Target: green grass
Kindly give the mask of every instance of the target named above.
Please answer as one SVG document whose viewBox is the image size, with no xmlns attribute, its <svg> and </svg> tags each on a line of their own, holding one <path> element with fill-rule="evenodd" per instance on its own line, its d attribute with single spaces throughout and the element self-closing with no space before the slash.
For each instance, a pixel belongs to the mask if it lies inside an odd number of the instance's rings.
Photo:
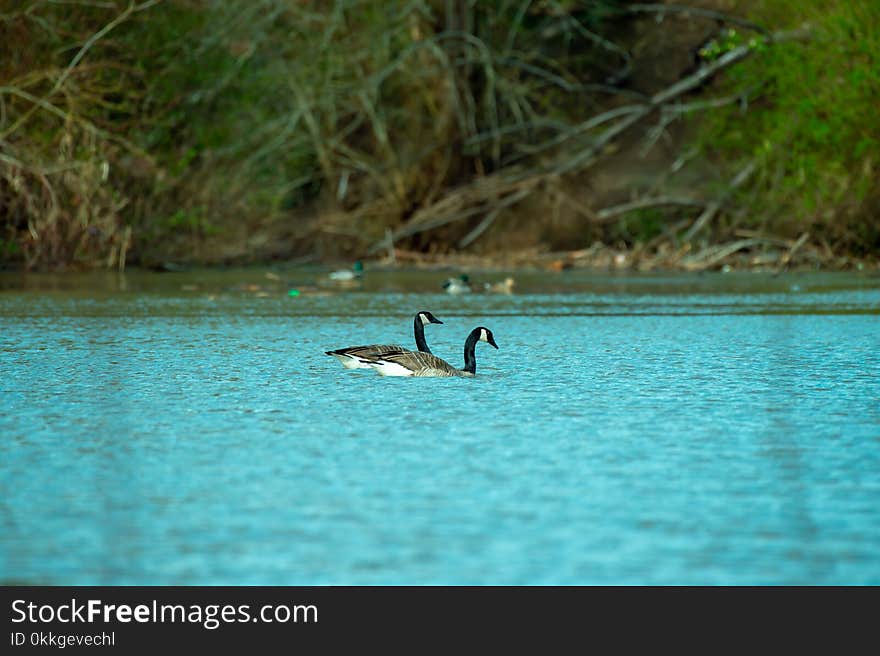
<svg viewBox="0 0 880 656">
<path fill-rule="evenodd" d="M 880 195 L 877 179 L 880 165 L 880 120 L 877 113 L 880 102 L 880 3 L 815 0 L 760 0 L 741 3 L 748 17 L 775 30 L 809 29 L 809 39 L 784 42 L 758 49 L 751 58 L 724 73 L 721 93 L 760 88 L 759 96 L 744 115 L 738 106 L 716 112 L 703 122 L 702 142 L 706 151 L 722 161 L 757 160 L 760 171 L 739 197 L 749 209 L 747 222 L 764 230 L 790 235 L 806 230 L 832 244 L 863 252 L 876 251 L 880 245 L 877 223 Z"/>
</svg>

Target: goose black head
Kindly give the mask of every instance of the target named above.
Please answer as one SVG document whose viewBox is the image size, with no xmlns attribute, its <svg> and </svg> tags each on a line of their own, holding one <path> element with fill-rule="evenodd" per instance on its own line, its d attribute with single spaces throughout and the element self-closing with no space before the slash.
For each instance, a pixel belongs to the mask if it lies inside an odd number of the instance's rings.
<svg viewBox="0 0 880 656">
<path fill-rule="evenodd" d="M 479 340 L 486 342 L 492 346 L 497 349 L 499 348 L 494 339 L 492 331 L 487 328 L 483 327 L 479 327 L 478 329 L 480 332 Z"/>
<path fill-rule="evenodd" d="M 417 314 L 421 320 L 423 325 L 427 325 L 429 323 L 439 324 L 443 324 L 443 322 L 436 318 L 431 312 L 425 311 L 421 311 Z"/>
</svg>

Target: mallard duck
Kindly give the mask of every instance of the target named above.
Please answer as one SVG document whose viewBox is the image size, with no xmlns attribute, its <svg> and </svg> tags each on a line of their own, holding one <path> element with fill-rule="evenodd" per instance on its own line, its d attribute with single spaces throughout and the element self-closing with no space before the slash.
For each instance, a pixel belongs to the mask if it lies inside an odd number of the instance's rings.
<svg viewBox="0 0 880 656">
<path fill-rule="evenodd" d="M 503 281 L 495 283 L 484 283 L 484 290 L 489 293 L 506 294 L 511 294 L 515 283 L 514 279 L 511 277 L 507 277 Z"/>
<path fill-rule="evenodd" d="M 390 345 L 372 344 L 374 345 L 354 346 L 328 351 L 324 354 L 332 356 L 339 360 L 345 368 L 350 369 L 370 368 L 370 364 L 366 363 L 362 358 L 376 356 L 390 352 L 409 352 L 405 348 L 399 345 Z M 430 323 L 437 324 L 443 323 L 430 312 L 422 311 L 415 315 L 413 325 L 415 341 L 418 352 L 429 354 L 431 353 L 424 336 L 424 326 Z"/>
<path fill-rule="evenodd" d="M 469 335 L 465 342 L 464 349 L 464 367 L 460 370 L 438 357 L 428 353 L 405 351 L 389 352 L 366 358 L 366 362 L 383 376 L 440 377 L 473 377 L 476 373 L 475 347 L 478 341 L 483 341 L 498 349 L 492 333 L 487 327 L 476 327 Z"/>
<path fill-rule="evenodd" d="M 448 278 L 443 284 L 443 288 L 450 294 L 463 294 L 472 292 L 472 287 L 468 274 L 461 274 L 458 278 Z"/>
<path fill-rule="evenodd" d="M 334 271 L 328 274 L 328 278 L 333 281 L 342 282 L 358 280 L 363 277 L 363 265 L 360 261 L 356 261 L 353 265 L 351 269 L 345 269 Z"/>
</svg>

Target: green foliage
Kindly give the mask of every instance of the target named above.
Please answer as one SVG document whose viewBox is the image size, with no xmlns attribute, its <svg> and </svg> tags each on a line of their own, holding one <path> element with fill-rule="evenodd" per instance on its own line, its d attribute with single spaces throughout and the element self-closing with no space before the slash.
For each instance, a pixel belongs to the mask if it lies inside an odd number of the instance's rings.
<svg viewBox="0 0 880 656">
<path fill-rule="evenodd" d="M 594 90 L 623 74 L 632 59 L 610 36 L 627 32 L 623 0 L 502 0 L 492 3 L 409 0 L 228 0 L 65 2 L 0 0 L 0 260 L 37 268 L 102 265 L 122 267 L 133 259 L 189 257 L 195 250 L 222 259 L 212 244 L 236 244 L 245 253 L 250 233 L 266 227 L 309 241 L 330 233 L 335 249 L 380 237 L 451 190 L 510 166 L 538 166 L 558 148 L 588 150 L 598 131 L 575 129 L 613 96 Z M 724 72 L 724 83 L 731 93 L 760 87 L 762 93 L 745 114 L 736 106 L 714 110 L 703 128 L 705 149 L 724 162 L 757 158 L 761 165 L 743 199 L 752 203 L 752 222 L 784 234 L 815 226 L 841 244 L 877 245 L 878 233 L 869 221 L 880 206 L 876 174 L 880 133 L 874 114 L 880 92 L 880 7 L 877 2 L 741 0 L 747 17 L 772 29 L 796 28 L 809 21 L 812 39 L 768 45 L 741 29 L 726 29 L 700 53 L 708 61 L 750 42 L 754 56 Z M 664 216 L 647 211 L 626 217 L 611 238 L 647 242 L 663 230 Z M 323 223 L 306 221 L 313 208 L 325 213 Z"/>
<path fill-rule="evenodd" d="M 632 211 L 623 216 L 615 225 L 612 241 L 621 240 L 631 246 L 639 243 L 643 244 L 663 233 L 669 221 L 667 213 L 662 208 L 645 208 Z"/>
<path fill-rule="evenodd" d="M 717 59 L 728 52 L 742 45 L 746 39 L 742 33 L 733 28 L 724 28 L 717 37 L 711 40 L 700 49 L 698 53 L 703 60 L 710 61 Z M 750 43 L 753 47 L 757 48 L 761 42 L 759 38 L 754 36 L 748 39 Z"/>
<path fill-rule="evenodd" d="M 316 200 L 350 218 L 338 233 L 380 235 L 441 189 L 458 185 L 479 171 L 487 173 L 523 156 L 518 146 L 547 136 L 547 126 L 565 124 L 591 103 L 582 81 L 601 80 L 621 67 L 620 54 L 600 36 L 604 20 L 617 0 L 474 3 L 361 0 L 260 0 L 146 2 L 56 3 L 51 0 L 33 0 L 25 10 L 0 0 L 0 19 L 12 37 L 0 44 L 0 53 L 16 63 L 2 73 L 9 86 L 28 92 L 5 107 L 0 129 L 13 133 L 16 158 L 6 177 L 15 211 L 0 218 L 10 235 L 28 246 L 27 266 L 62 266 L 74 260 L 116 262 L 128 226 L 134 226 L 135 255 L 187 253 L 213 235 L 243 240 L 254 227 L 285 221 Z M 73 188 L 54 172 L 52 157 L 66 138 L 70 167 L 110 165 L 111 177 L 80 176 Z M 83 229 L 108 237 L 102 242 L 82 239 Z M 98 197 L 119 202 L 103 208 L 93 205 Z M 66 210 L 75 205 L 85 209 L 79 217 Z M 76 245 L 60 250 L 46 246 L 72 242 Z"/>
<path fill-rule="evenodd" d="M 851 248 L 877 248 L 878 231 L 867 228 L 876 224 L 876 213 L 880 205 L 877 168 L 880 164 L 880 122 L 876 119 L 880 98 L 880 3 L 815 0 L 767 0 L 743 3 L 749 18 L 779 30 L 807 29 L 809 38 L 780 42 L 757 50 L 750 59 L 726 72 L 724 84 L 732 92 L 761 88 L 760 96 L 744 115 L 737 106 L 717 113 L 703 123 L 703 142 L 708 150 L 723 160 L 756 159 L 761 166 L 752 186 L 743 192 L 743 198 L 750 202 L 752 222 L 782 233 L 810 230 L 824 238 Z"/>
</svg>

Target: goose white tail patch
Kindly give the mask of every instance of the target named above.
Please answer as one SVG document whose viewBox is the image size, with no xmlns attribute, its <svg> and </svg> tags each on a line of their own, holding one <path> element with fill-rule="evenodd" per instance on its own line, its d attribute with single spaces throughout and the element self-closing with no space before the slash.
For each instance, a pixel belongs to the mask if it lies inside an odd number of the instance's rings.
<svg viewBox="0 0 880 656">
<path fill-rule="evenodd" d="M 369 365 L 379 373 L 384 376 L 395 376 L 399 377 L 406 376 L 413 376 L 414 372 L 411 370 L 399 364 L 392 362 L 382 360 L 378 360 Z"/>
<path fill-rule="evenodd" d="M 367 363 L 347 355 L 337 354 L 331 354 L 347 369 L 363 369 L 371 366 Z"/>
</svg>

